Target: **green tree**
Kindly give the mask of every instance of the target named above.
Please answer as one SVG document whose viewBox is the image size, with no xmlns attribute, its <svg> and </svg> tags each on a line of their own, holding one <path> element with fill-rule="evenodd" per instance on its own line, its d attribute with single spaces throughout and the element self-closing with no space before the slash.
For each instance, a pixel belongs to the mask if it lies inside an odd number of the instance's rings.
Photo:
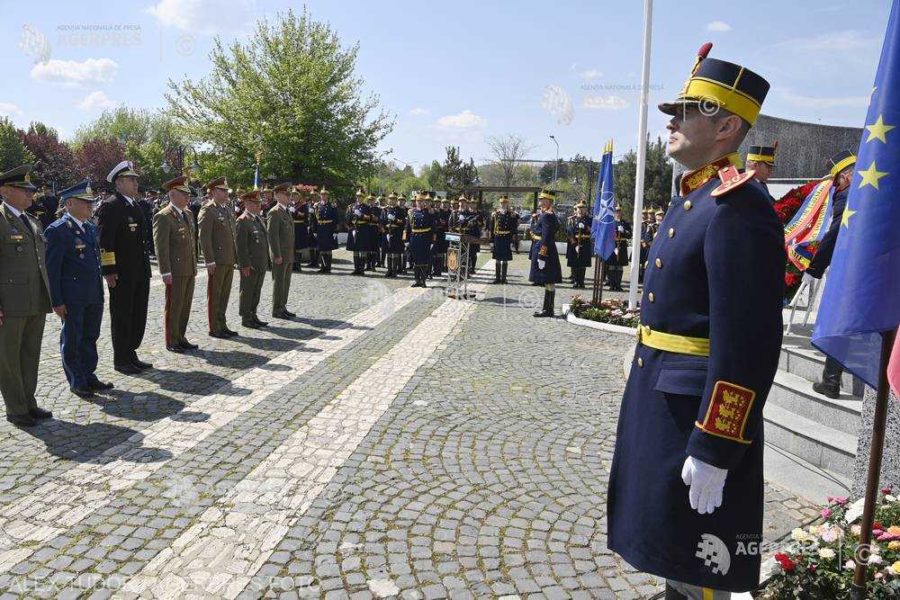
<svg viewBox="0 0 900 600">
<path fill-rule="evenodd" d="M 5 171 L 22 164 L 34 162 L 34 158 L 22 142 L 20 135 L 13 123 L 7 117 L 0 117 L 0 170 Z"/>
<path fill-rule="evenodd" d="M 313 21 L 305 9 L 299 16 L 290 10 L 271 22 L 264 19 L 257 22 L 255 32 L 246 42 L 236 41 L 227 46 L 217 37 L 211 54 L 212 71 L 202 80 L 170 81 L 167 97 L 172 115 L 194 142 L 206 144 L 218 155 L 229 176 L 245 184 L 251 184 L 254 165 L 259 156 L 262 172 L 348 191 L 375 171 L 375 147 L 393 128 L 393 119 L 380 109 L 378 96 L 361 97 L 363 81 L 355 75 L 358 44 L 345 49 L 336 34 L 327 24 Z"/>
<path fill-rule="evenodd" d="M 459 149 L 449 145 L 446 149 L 446 155 L 444 163 L 440 167 L 441 172 L 445 184 L 444 188 L 451 197 L 478 183 L 478 171 L 474 164 L 474 160 L 470 157 L 468 162 L 463 161 L 459 155 Z"/>
<path fill-rule="evenodd" d="M 648 142 L 647 149 L 643 204 L 645 208 L 666 206 L 671 196 L 671 186 L 673 167 L 665 152 L 666 145 L 660 137 L 654 142 Z M 614 181 L 616 198 L 626 215 L 631 215 L 633 211 L 637 154 L 632 150 L 625 154 L 622 159 L 615 163 L 614 174 Z"/>
</svg>

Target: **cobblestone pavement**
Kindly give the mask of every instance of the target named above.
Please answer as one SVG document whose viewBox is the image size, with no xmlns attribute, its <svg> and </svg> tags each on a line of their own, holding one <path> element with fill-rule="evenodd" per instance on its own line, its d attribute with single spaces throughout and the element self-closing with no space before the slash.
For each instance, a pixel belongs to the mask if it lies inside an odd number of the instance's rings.
<svg viewBox="0 0 900 600">
<path fill-rule="evenodd" d="M 527 285 L 525 256 L 515 258 L 511 286 L 491 286 L 492 267 L 476 277 L 477 302 L 448 301 L 438 289 L 413 289 L 408 279 L 351 278 L 345 253 L 339 252 L 334 275 L 295 274 L 289 307 L 301 316 L 292 321 L 274 320 L 266 331 L 244 331 L 231 341 L 206 336 L 205 277 L 200 276 L 188 337 L 202 348 L 185 356 L 166 353 L 162 337 L 162 282 L 154 280 L 147 337 L 139 355 L 157 368 L 139 377 L 123 377 L 112 370 L 108 323 L 101 338 L 99 378 L 114 382 L 116 390 L 88 402 L 68 392 L 58 356 L 58 322 L 48 316 L 38 398 L 57 418 L 30 431 L 0 425 L 0 591 L 4 597 L 117 598 L 494 598 L 634 598 L 651 596 L 660 589 L 656 578 L 635 572 L 605 548 L 605 485 L 623 382 L 622 363 L 631 342 L 626 338 L 530 316 L 542 291 Z M 779 489 L 768 487 L 767 541 L 816 516 L 814 508 Z M 238 323 L 236 286 L 228 315 L 233 328 Z M 271 283 L 265 284 L 260 316 L 270 308 Z M 558 305 L 572 295 L 561 291 Z"/>
</svg>

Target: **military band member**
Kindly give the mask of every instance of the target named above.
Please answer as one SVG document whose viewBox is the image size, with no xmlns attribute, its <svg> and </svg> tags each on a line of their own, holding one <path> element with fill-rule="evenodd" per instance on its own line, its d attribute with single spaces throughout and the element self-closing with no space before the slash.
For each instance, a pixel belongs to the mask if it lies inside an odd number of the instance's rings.
<svg viewBox="0 0 900 600">
<path fill-rule="evenodd" d="M 446 257 L 448 246 L 446 239 L 446 234 L 449 228 L 450 211 L 447 207 L 447 203 L 446 199 L 441 200 L 433 199 L 432 214 L 434 222 L 435 243 L 434 241 L 431 276 L 436 277 L 440 277 L 445 269 Z"/>
<path fill-rule="evenodd" d="M 337 236 L 338 216 L 337 210 L 331 202 L 329 191 L 322 187 L 319 193 L 318 203 L 313 212 L 312 223 L 312 228 L 315 232 L 316 243 L 321 262 L 319 273 L 330 273 L 332 265 L 332 251 L 338 248 Z"/>
<path fill-rule="evenodd" d="M 198 219 L 200 244 L 207 271 L 208 332 L 211 337 L 225 339 L 236 336 L 237 332 L 227 327 L 226 313 L 232 287 L 236 252 L 234 239 L 235 233 L 235 220 L 233 210 L 227 206 L 228 194 L 228 186 L 224 177 L 219 177 L 209 182 L 206 187 L 211 197 L 201 208 Z"/>
<path fill-rule="evenodd" d="M 370 194 L 365 197 L 365 202 L 368 209 L 368 213 L 365 217 L 365 221 L 361 237 L 364 255 L 364 271 L 375 271 L 376 267 L 378 251 L 380 210 L 376 205 L 376 197 Z"/>
<path fill-rule="evenodd" d="M 94 398 L 95 392 L 111 389 L 113 384 L 101 382 L 95 374 L 98 361 L 97 343 L 100 333 L 104 303 L 99 244 L 96 227 L 91 221 L 94 201 L 93 192 L 87 180 L 60 192 L 60 198 L 66 210 L 63 215 L 46 229 L 48 282 L 53 310 L 62 321 L 60 340 L 60 352 L 64 370 L 71 392 L 82 398 Z"/>
<path fill-rule="evenodd" d="M 386 254 L 387 272 L 385 278 L 396 278 L 400 271 L 404 245 L 404 238 L 406 226 L 406 214 L 397 207 L 397 195 L 393 193 L 388 196 L 388 205 L 382 213 L 382 227 L 384 231 L 384 246 Z"/>
<path fill-rule="evenodd" d="M 295 255 L 294 259 L 293 268 L 294 272 L 302 272 L 302 268 L 303 252 L 310 248 L 309 231 L 309 207 L 305 191 L 298 191 L 296 188 L 291 191 L 291 195 L 292 202 L 289 209 L 292 216 L 294 229 L 294 251 Z"/>
<path fill-rule="evenodd" d="M 568 266 L 570 270 L 568 279 L 574 285 L 576 281 L 576 270 L 574 266 L 575 250 L 575 245 L 570 237 L 567 236 L 566 243 L 566 250 L 565 255 L 567 268 Z M 573 226 L 575 218 L 574 210 L 566 219 L 565 226 L 565 231 L 569 231 Z"/>
<path fill-rule="evenodd" d="M 431 250 L 434 239 L 432 215 L 426 210 L 427 193 L 421 192 L 417 195 L 414 209 L 410 211 L 406 228 L 406 237 L 409 241 L 409 245 L 413 263 L 415 280 L 411 287 L 426 287 L 426 281 L 431 265 Z"/>
<path fill-rule="evenodd" d="M 534 284 L 544 286 L 545 290 L 542 310 L 534 313 L 534 317 L 550 317 L 554 316 L 555 292 L 555 285 L 562 282 L 562 272 L 557 249 L 555 243 L 555 238 L 560 225 L 553 208 L 553 203 L 555 199 L 555 193 L 544 189 L 539 195 L 540 209 L 531 233 L 532 241 L 531 265 L 529 279 Z"/>
<path fill-rule="evenodd" d="M 623 291 L 621 284 L 625 267 L 628 266 L 628 251 L 632 233 L 631 224 L 624 219 L 621 207 L 617 206 L 615 210 L 615 252 L 606 265 L 610 290 L 615 291 Z"/>
<path fill-rule="evenodd" d="M 288 208 L 290 183 L 282 183 L 273 188 L 274 196 L 276 203 L 269 211 L 267 218 L 267 230 L 272 267 L 273 287 L 273 317 L 283 319 L 296 318 L 296 314 L 287 309 L 291 278 L 291 264 L 294 259 L 293 221 Z"/>
<path fill-rule="evenodd" d="M 268 323 L 261 321 L 258 316 L 258 308 L 262 288 L 266 273 L 269 267 L 269 246 L 266 226 L 261 216 L 261 201 L 259 191 L 250 191 L 241 196 L 245 210 L 236 222 L 236 239 L 238 266 L 240 271 L 240 289 L 239 310 L 243 326 L 252 329 L 267 327 Z"/>
<path fill-rule="evenodd" d="M 38 420 L 53 417 L 51 412 L 38 407 L 35 396 L 41 347 L 46 317 L 51 309 L 51 303 L 45 257 L 46 247 L 39 221 L 27 214 L 27 208 L 31 205 L 36 188 L 29 182 L 30 165 L 23 165 L 0 174 L 0 195 L 4 199 L 0 211 L 0 391 L 6 407 L 6 420 L 15 425 L 25 427 L 34 426 Z"/>
<path fill-rule="evenodd" d="M 460 197 L 460 207 L 459 216 L 461 232 L 476 238 L 480 238 L 483 225 L 483 220 L 481 214 L 472 208 L 465 196 Z M 480 250 L 480 244 L 474 243 L 469 243 L 469 273 L 474 272 L 477 260 L 477 256 Z"/>
<path fill-rule="evenodd" d="M 622 403 L 608 493 L 609 547 L 636 568 L 667 579 L 667 598 L 730 598 L 729 592 L 754 591 L 759 583 L 761 553 L 739 550 L 762 542 L 763 492 L 763 407 L 777 369 L 781 342 L 785 253 L 782 227 L 763 188 L 748 173 L 739 171 L 738 147 L 756 120 L 770 84 L 748 68 L 706 57 L 711 44 L 701 48 L 692 75 L 675 101 L 659 106 L 670 118 L 667 153 L 687 169 L 649 253 L 642 300 L 638 343 Z"/>
<path fill-rule="evenodd" d="M 371 215 L 371 208 L 368 203 L 372 197 L 359 190 L 356 195 L 356 203 L 348 208 L 349 224 L 352 228 L 353 238 L 353 248 L 354 266 L 353 275 L 363 275 L 367 265 L 368 255 L 372 247 L 371 230 L 369 226 Z"/>
<path fill-rule="evenodd" d="M 120 373 L 134 375 L 153 366 L 139 359 L 136 352 L 142 342 L 146 327 L 151 272 L 146 239 L 152 232 L 146 228 L 144 216 L 135 199 L 138 193 L 138 175 L 130 161 L 122 161 L 111 170 L 106 180 L 114 185 L 116 194 L 102 203 L 96 213 L 100 238 L 101 268 L 110 293 L 110 315 L 114 368 Z"/>
<path fill-rule="evenodd" d="M 583 201 L 575 205 L 575 213 L 568 222 L 567 231 L 567 237 L 573 248 L 572 255 L 569 265 L 572 269 L 574 274 L 573 288 L 580 289 L 585 289 L 585 272 L 592 264 L 593 245 L 591 239 L 591 229 L 592 217 L 586 213 L 586 206 Z"/>
<path fill-rule="evenodd" d="M 381 224 L 381 218 L 386 202 L 384 196 L 378 196 L 372 205 L 372 215 L 375 221 L 370 225 L 373 229 L 374 243 L 375 249 L 369 256 L 367 264 L 367 270 L 377 270 L 376 267 L 384 267 L 383 254 L 383 232 Z"/>
<path fill-rule="evenodd" d="M 308 239 L 309 257 L 307 265 L 310 269 L 320 267 L 322 263 L 316 229 L 313 225 L 313 215 L 318 202 L 318 196 L 314 187 L 310 187 L 305 189 L 301 192 L 307 203 Z M 323 186 L 322 190 L 328 193 Z"/>
<path fill-rule="evenodd" d="M 509 210 L 509 202 L 508 197 L 504 195 L 499 200 L 499 208 L 492 213 L 490 221 L 490 236 L 492 243 L 492 257 L 495 261 L 495 278 L 493 283 L 507 283 L 508 262 L 512 260 L 512 245 L 518 224 L 518 216 Z"/>
</svg>

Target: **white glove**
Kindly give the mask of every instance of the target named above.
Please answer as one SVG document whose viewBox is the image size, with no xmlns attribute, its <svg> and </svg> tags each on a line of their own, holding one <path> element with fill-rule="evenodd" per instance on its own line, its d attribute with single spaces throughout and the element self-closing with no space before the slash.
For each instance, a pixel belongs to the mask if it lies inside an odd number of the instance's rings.
<svg viewBox="0 0 900 600">
<path fill-rule="evenodd" d="M 811 275 L 811 274 L 804 272 L 801 283 L 805 285 L 814 285 L 819 280 Z"/>
<path fill-rule="evenodd" d="M 546 261 L 542 259 L 538 259 L 538 266 L 540 270 L 543 270 L 545 268 L 546 262 Z"/>
<path fill-rule="evenodd" d="M 683 465 L 681 476 L 684 484 L 690 486 L 689 495 L 690 507 L 702 515 L 713 513 L 715 509 L 721 506 L 723 497 L 723 490 L 728 471 L 706 463 L 689 455 Z"/>
</svg>

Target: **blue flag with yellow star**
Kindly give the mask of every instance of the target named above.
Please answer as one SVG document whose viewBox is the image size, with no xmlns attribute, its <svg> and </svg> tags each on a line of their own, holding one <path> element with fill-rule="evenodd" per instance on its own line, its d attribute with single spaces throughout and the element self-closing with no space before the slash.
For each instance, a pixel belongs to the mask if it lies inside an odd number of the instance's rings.
<svg viewBox="0 0 900 600">
<path fill-rule="evenodd" d="M 609 260 L 615 250 L 616 225 L 614 207 L 613 165 L 612 161 L 613 149 L 611 140 L 605 146 L 601 161 L 601 167 L 596 199 L 594 205 L 594 213 L 592 223 L 592 235 L 594 239 L 594 254 L 605 261 Z"/>
<path fill-rule="evenodd" d="M 900 323 L 900 128 L 900 47 L 900 0 L 894 0 L 867 116 L 866 124 L 859 148 L 857 162 L 820 307 L 812 341 L 815 346 L 833 358 L 873 388 L 877 387 L 880 371 L 887 366 L 880 364 L 882 333 L 897 328 Z"/>
</svg>

